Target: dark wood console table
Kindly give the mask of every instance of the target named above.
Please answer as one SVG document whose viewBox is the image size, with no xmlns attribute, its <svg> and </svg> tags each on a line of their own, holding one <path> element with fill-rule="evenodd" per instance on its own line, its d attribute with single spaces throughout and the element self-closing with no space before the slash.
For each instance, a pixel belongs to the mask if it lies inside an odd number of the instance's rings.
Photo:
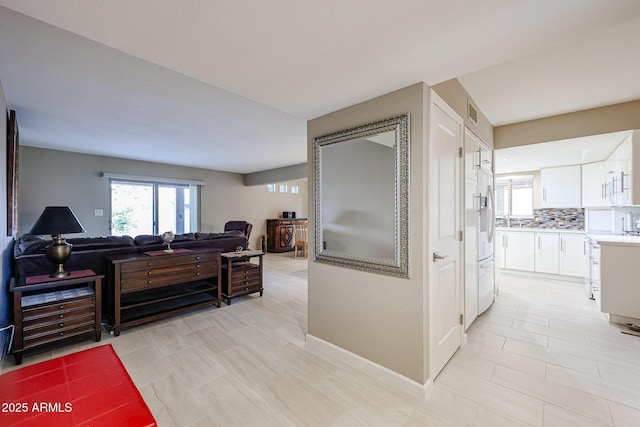
<svg viewBox="0 0 640 427">
<path fill-rule="evenodd" d="M 57 344 L 71 338 L 81 338 L 92 335 L 96 342 L 101 340 L 101 303 L 102 275 L 97 275 L 91 270 L 72 271 L 66 278 L 50 278 L 46 275 L 16 278 L 11 278 L 10 289 L 13 295 L 15 333 L 13 349 L 16 364 L 22 363 L 22 353 L 48 345 Z"/>
<path fill-rule="evenodd" d="M 294 222 L 303 221 L 307 221 L 307 218 L 286 218 L 284 219 L 267 219 L 267 248 L 268 252 L 276 253 L 294 251 L 295 235 L 293 224 Z"/>
<path fill-rule="evenodd" d="M 108 275 L 110 290 L 109 310 L 112 317 L 112 329 L 117 337 L 122 329 L 163 318 L 198 308 L 211 305 L 221 306 L 221 291 L 218 283 L 221 273 L 221 251 L 217 249 L 175 249 L 173 253 L 165 253 L 161 250 L 149 252 L 135 256 L 127 255 L 119 255 L 107 257 L 110 262 Z"/>
</svg>

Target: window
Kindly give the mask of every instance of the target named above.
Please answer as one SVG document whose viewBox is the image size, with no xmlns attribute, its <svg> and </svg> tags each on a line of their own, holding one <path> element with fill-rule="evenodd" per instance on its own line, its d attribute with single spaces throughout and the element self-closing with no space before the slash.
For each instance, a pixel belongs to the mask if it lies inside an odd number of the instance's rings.
<svg viewBox="0 0 640 427">
<path fill-rule="evenodd" d="M 294 194 L 299 194 L 299 186 L 295 185 L 292 185 L 291 188 L 291 193 Z"/>
<path fill-rule="evenodd" d="M 513 217 L 533 217 L 533 175 L 516 175 L 513 176 L 497 178 L 495 182 L 496 202 L 496 217 L 502 217 L 508 216 Z"/>
<path fill-rule="evenodd" d="M 122 235 L 159 234 L 165 231 L 172 231 L 177 234 L 187 233 L 197 231 L 198 218 L 197 199 L 198 185 L 176 184 L 156 182 L 143 182 L 111 179 L 110 183 L 111 193 L 111 235 Z"/>
<path fill-rule="evenodd" d="M 276 184 L 267 184 L 267 191 L 270 192 L 276 192 Z"/>
<path fill-rule="evenodd" d="M 288 189 L 288 186 L 285 184 L 280 184 L 279 189 L 280 193 L 287 193 Z"/>
</svg>

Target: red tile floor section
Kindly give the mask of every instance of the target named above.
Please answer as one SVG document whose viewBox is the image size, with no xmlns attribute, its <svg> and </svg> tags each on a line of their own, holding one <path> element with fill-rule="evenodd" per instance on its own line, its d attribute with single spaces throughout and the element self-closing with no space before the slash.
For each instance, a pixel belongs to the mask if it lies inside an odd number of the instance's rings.
<svg viewBox="0 0 640 427">
<path fill-rule="evenodd" d="M 157 426 L 156 422 L 137 389 L 111 345 L 109 344 L 39 363 L 0 375 L 0 426 L 128 426 L 132 427 Z"/>
</svg>

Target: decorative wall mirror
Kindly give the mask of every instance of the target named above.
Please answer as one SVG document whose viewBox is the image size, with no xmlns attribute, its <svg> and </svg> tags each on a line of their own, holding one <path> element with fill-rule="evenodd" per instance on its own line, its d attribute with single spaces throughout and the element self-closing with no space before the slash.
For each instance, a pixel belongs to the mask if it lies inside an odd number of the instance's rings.
<svg viewBox="0 0 640 427">
<path fill-rule="evenodd" d="M 409 113 L 399 116 L 314 138 L 315 261 L 384 274 L 408 277 L 408 218 L 409 198 L 408 194 L 409 168 Z"/>
</svg>

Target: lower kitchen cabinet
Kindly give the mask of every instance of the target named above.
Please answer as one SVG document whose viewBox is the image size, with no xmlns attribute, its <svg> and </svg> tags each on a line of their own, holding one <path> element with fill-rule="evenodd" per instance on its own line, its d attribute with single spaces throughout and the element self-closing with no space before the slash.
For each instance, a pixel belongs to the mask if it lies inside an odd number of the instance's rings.
<svg viewBox="0 0 640 427">
<path fill-rule="evenodd" d="M 559 258 L 559 237 L 557 233 L 534 233 L 535 241 L 535 271 L 541 273 L 558 274 L 560 261 Z"/>
<path fill-rule="evenodd" d="M 498 269 L 503 269 L 578 277 L 584 277 L 586 253 L 582 233 L 550 232 L 545 231 L 541 232 L 531 230 L 521 231 L 511 231 L 501 230 L 496 232 L 496 240 L 495 253 L 496 265 Z"/>
<path fill-rule="evenodd" d="M 559 274 L 578 277 L 585 277 L 585 260 L 587 256 L 585 242 L 581 234 L 561 234 L 559 236 L 560 247 L 559 258 Z"/>
<path fill-rule="evenodd" d="M 505 263 L 504 261 L 505 268 L 509 269 L 527 271 L 534 271 L 534 232 L 504 232 Z"/>
</svg>

